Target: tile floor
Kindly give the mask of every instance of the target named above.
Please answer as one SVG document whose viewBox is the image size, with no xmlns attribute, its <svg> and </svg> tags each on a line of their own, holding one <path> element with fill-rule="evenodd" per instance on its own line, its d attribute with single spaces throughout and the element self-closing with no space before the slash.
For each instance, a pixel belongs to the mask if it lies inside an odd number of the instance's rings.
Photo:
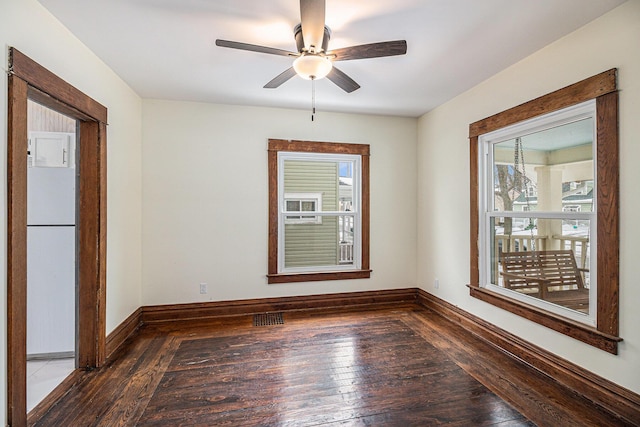
<svg viewBox="0 0 640 427">
<path fill-rule="evenodd" d="M 75 369 L 75 358 L 65 358 L 63 359 L 41 360 L 31 360 L 27 361 L 27 411 L 30 411 L 59 384 Z"/>
</svg>

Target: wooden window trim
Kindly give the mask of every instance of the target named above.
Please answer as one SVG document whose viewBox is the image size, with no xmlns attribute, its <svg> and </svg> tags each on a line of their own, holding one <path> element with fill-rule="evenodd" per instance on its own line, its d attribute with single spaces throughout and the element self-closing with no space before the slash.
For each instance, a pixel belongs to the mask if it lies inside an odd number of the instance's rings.
<svg viewBox="0 0 640 427">
<path fill-rule="evenodd" d="M 617 354 L 619 338 L 619 199 L 618 108 L 617 69 L 612 69 L 471 124 L 469 128 L 470 154 L 470 295 L 518 315 L 613 354 Z M 607 256 L 598 256 L 597 267 L 598 296 L 597 301 L 597 324 L 595 328 L 572 321 L 539 308 L 507 298 L 480 286 L 479 267 L 480 254 L 479 241 L 479 174 L 478 142 L 479 136 L 522 121 L 590 100 L 596 99 L 597 143 L 597 236 L 598 252 Z"/>
<path fill-rule="evenodd" d="M 369 197 L 370 193 L 369 172 L 369 144 L 355 144 L 269 139 L 268 145 L 269 199 L 268 276 L 268 284 L 316 281 L 370 278 L 370 251 L 369 247 L 370 237 L 370 206 Z M 361 269 L 357 270 L 330 272 L 315 272 L 288 274 L 278 273 L 278 167 L 277 154 L 282 151 L 293 152 L 361 155 L 362 176 L 361 227 L 362 232 L 361 243 Z"/>
</svg>

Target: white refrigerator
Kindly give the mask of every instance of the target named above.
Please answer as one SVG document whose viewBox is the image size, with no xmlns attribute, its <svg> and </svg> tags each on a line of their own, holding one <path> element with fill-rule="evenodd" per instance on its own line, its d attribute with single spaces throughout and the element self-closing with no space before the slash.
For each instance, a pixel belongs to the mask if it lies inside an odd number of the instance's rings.
<svg viewBox="0 0 640 427">
<path fill-rule="evenodd" d="M 75 352 L 76 283 L 76 171 L 74 159 L 75 135 L 66 133 L 54 133 L 34 132 L 29 135 L 27 190 L 27 353 L 31 357 L 52 357 L 69 356 Z"/>
</svg>

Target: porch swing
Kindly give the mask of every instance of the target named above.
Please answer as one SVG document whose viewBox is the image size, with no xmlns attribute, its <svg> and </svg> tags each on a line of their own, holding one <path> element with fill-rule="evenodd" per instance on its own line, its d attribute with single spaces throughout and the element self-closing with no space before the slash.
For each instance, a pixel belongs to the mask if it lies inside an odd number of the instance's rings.
<svg viewBox="0 0 640 427">
<path fill-rule="evenodd" d="M 536 239 L 534 235 L 534 225 L 531 217 L 530 222 L 526 228 L 531 232 L 531 245 L 528 251 L 526 247 L 517 252 L 501 252 L 500 257 L 504 289 L 509 289 L 575 310 L 588 312 L 589 302 L 589 289 L 585 288 L 582 273 L 589 270 L 578 268 L 573 250 L 536 250 Z M 514 152 L 514 191 L 524 195 L 527 211 L 530 211 L 530 183 L 526 175 L 522 140 L 518 137 L 515 141 Z"/>
</svg>

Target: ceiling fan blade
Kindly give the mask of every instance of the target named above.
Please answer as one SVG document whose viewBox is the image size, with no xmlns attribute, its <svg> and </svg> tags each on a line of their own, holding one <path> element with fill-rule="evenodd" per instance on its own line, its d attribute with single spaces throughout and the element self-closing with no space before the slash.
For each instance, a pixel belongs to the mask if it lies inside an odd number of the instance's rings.
<svg viewBox="0 0 640 427">
<path fill-rule="evenodd" d="M 407 48 L 407 44 L 405 40 L 398 40 L 396 41 L 389 41 L 348 47 L 332 50 L 327 52 L 327 56 L 336 56 L 331 60 L 338 61 L 382 57 L 400 55 L 406 54 Z"/>
<path fill-rule="evenodd" d="M 350 93 L 360 88 L 360 85 L 343 72 L 338 69 L 334 66 L 326 77 L 339 87 L 348 93 Z"/>
<path fill-rule="evenodd" d="M 316 53 L 320 52 L 322 48 L 324 36 L 325 16 L 325 0 L 300 0 L 300 6 L 302 33 L 305 47 L 308 51 L 312 51 Z"/>
<path fill-rule="evenodd" d="M 278 87 L 296 75 L 296 72 L 292 66 L 277 76 L 265 85 L 264 88 L 276 88 Z"/>
<path fill-rule="evenodd" d="M 280 49 L 262 46 L 239 42 L 217 39 L 216 39 L 215 43 L 217 46 L 243 50 L 263 53 L 284 56 L 298 56 L 300 54 Z"/>
</svg>

